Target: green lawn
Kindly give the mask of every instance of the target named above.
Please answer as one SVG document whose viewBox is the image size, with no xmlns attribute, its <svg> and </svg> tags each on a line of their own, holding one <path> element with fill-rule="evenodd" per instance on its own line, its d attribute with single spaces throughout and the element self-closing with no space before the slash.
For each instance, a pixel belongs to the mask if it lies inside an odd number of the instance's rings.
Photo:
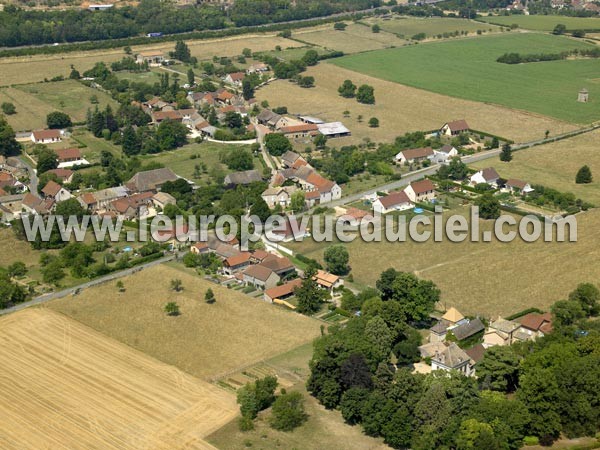
<svg viewBox="0 0 600 450">
<path fill-rule="evenodd" d="M 155 70 L 144 72 L 130 72 L 124 71 L 115 73 L 119 79 L 125 79 L 131 82 L 144 82 L 152 85 L 156 82 L 159 82 L 159 71 Z"/>
<path fill-rule="evenodd" d="M 26 95 L 30 95 L 43 102 L 53 109 L 67 113 L 71 117 L 74 122 L 82 122 L 86 120 L 86 116 L 87 110 L 95 108 L 90 101 L 90 97 L 94 95 L 98 98 L 98 106 L 101 110 L 109 103 L 116 111 L 117 104 L 109 95 L 101 91 L 86 86 L 78 81 L 72 80 L 66 80 L 58 82 L 30 84 L 18 86 L 17 89 L 21 91 Z"/>
<path fill-rule="evenodd" d="M 494 26 L 489 26 L 466 19 L 444 18 L 418 18 L 412 17 L 394 16 L 392 20 L 372 19 L 364 22 L 371 24 L 378 24 L 382 30 L 409 38 L 414 35 L 420 33 L 424 33 L 429 37 L 445 33 L 451 33 L 455 31 L 466 31 L 470 33 L 474 33 L 478 30 L 498 29 Z"/>
<path fill-rule="evenodd" d="M 79 130 L 74 131 L 72 138 L 74 140 L 79 144 L 85 145 L 86 147 L 80 149 L 84 157 L 91 163 L 99 163 L 101 152 L 104 150 L 108 151 L 116 157 L 122 157 L 121 147 L 114 144 L 113 143 L 102 138 L 97 138 L 89 131 L 84 131 L 79 129 Z"/>
<path fill-rule="evenodd" d="M 479 20 L 499 25 L 510 26 L 515 23 L 520 28 L 542 31 L 552 31 L 557 24 L 564 24 L 568 30 L 584 29 L 589 30 L 600 30 L 600 18 L 595 18 L 591 17 L 587 18 L 559 16 L 555 15 L 514 15 L 510 16 L 493 16 L 483 17 Z"/>
<path fill-rule="evenodd" d="M 331 63 L 351 70 L 398 83 L 469 100 L 492 103 L 542 114 L 575 123 L 587 123 L 600 118 L 600 84 L 598 76 L 600 69 L 600 59 L 568 60 L 512 65 L 498 63 L 495 59 L 507 52 L 528 53 L 555 53 L 579 47 L 592 47 L 589 44 L 564 37 L 539 34 L 505 34 L 477 38 L 430 43 L 401 48 L 382 50 L 335 59 Z M 576 102 L 578 91 L 585 86 L 590 92 L 591 102 L 585 104 Z M 400 108 L 402 103 L 398 98 Z"/>
<path fill-rule="evenodd" d="M 171 168 L 175 173 L 194 182 L 207 181 L 211 178 L 210 174 L 216 169 L 221 171 L 225 174 L 230 172 L 227 167 L 219 162 L 219 153 L 223 150 L 230 149 L 239 150 L 244 149 L 248 150 L 250 146 L 238 145 L 228 145 L 208 142 L 204 142 L 200 144 L 190 144 L 176 150 L 165 152 L 155 155 L 147 155 L 139 157 L 143 163 L 156 162 L 160 163 L 167 167 Z M 193 177 L 196 165 L 201 165 L 203 162 L 207 167 L 207 173 L 201 173 L 199 178 Z M 254 167 L 262 173 L 262 167 L 256 158 Z"/>
</svg>

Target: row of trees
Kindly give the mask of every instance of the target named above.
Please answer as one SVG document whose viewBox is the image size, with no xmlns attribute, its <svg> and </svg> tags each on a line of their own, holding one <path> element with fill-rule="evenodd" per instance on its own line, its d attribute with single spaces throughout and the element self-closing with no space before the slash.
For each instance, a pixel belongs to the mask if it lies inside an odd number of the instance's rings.
<svg viewBox="0 0 600 450">
<path fill-rule="evenodd" d="M 370 85 L 364 84 L 358 87 L 350 80 L 345 80 L 342 84 L 338 89 L 340 95 L 345 98 L 355 98 L 359 103 L 368 104 L 374 104 L 375 102 L 374 88 Z"/>
</svg>

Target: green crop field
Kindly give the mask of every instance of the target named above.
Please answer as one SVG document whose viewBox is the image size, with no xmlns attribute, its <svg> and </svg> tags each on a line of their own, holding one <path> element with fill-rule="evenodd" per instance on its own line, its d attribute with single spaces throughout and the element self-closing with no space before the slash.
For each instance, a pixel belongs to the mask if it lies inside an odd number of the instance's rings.
<svg viewBox="0 0 600 450">
<path fill-rule="evenodd" d="M 465 99 L 496 104 L 537 113 L 575 123 L 588 123 L 600 118 L 600 84 L 598 76 L 600 72 L 600 59 L 568 60 L 512 65 L 495 62 L 497 58 L 508 51 L 525 54 L 536 53 L 554 53 L 576 48 L 591 47 L 591 45 L 563 37 L 538 34 L 505 34 L 478 38 L 430 43 L 395 49 L 390 49 L 354 55 L 336 59 L 332 63 L 347 69 L 418 88 Z M 576 101 L 578 91 L 585 86 L 590 92 L 591 102 L 583 104 Z"/>
<path fill-rule="evenodd" d="M 584 29 L 593 30 L 600 30 L 600 18 L 595 18 L 591 17 L 587 18 L 559 16 L 555 15 L 514 15 L 510 16 L 493 16 L 483 17 L 479 20 L 490 23 L 507 26 L 515 24 L 520 28 L 542 31 L 552 31 L 557 24 L 564 24 L 568 30 Z"/>
<path fill-rule="evenodd" d="M 478 30 L 490 30 L 488 29 L 498 30 L 497 26 L 483 24 L 467 19 L 441 18 L 418 18 L 412 17 L 394 16 L 393 20 L 384 20 L 376 18 L 365 21 L 371 25 L 376 23 L 385 31 L 404 36 L 408 38 L 419 33 L 424 33 L 430 37 L 445 33 L 451 33 L 455 31 L 466 31 L 470 33 L 474 33 Z"/>
</svg>

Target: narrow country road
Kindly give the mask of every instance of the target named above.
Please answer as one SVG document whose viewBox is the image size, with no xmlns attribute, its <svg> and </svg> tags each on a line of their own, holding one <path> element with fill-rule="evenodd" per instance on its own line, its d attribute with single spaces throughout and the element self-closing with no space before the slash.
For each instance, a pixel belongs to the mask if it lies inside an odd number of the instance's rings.
<svg viewBox="0 0 600 450">
<path fill-rule="evenodd" d="M 177 255 L 171 255 L 164 257 L 139 266 L 110 274 L 67 289 L 42 295 L 23 303 L 18 304 L 12 307 L 0 310 L 0 316 L 11 313 L 33 306 L 42 304 L 49 301 L 65 297 L 72 294 L 77 289 L 81 290 L 111 281 L 127 276 L 140 271 L 175 259 Z"/>
</svg>

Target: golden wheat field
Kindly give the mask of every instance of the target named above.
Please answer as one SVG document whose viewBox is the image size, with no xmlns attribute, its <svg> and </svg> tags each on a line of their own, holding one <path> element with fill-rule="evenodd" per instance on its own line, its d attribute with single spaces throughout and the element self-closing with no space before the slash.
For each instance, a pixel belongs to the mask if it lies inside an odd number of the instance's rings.
<svg viewBox="0 0 600 450">
<path fill-rule="evenodd" d="M 268 100 L 272 106 L 287 106 L 290 113 L 295 113 L 316 116 L 328 121 L 342 121 L 352 132 L 352 137 L 331 140 L 330 145 L 340 146 L 362 142 L 367 137 L 376 142 L 389 142 L 399 135 L 417 130 L 432 130 L 441 127 L 445 122 L 465 118 L 473 129 L 495 134 L 520 142 L 543 138 L 545 130 L 552 130 L 553 135 L 575 129 L 576 126 L 547 117 L 497 106 L 454 98 L 382 80 L 335 66 L 325 62 L 308 69 L 306 75 L 315 76 L 315 88 L 304 89 L 286 80 L 276 81 L 257 91 L 256 96 L 261 100 Z M 376 105 L 359 104 L 355 99 L 347 99 L 338 95 L 338 88 L 345 79 L 351 79 L 357 86 L 367 83 L 375 88 Z M 379 128 L 370 128 L 367 123 L 372 116 L 378 118 L 380 123 Z M 344 111 L 349 111 L 349 117 L 344 117 Z"/>
<path fill-rule="evenodd" d="M 80 295 L 51 302 L 49 306 L 107 335 L 131 346 L 149 355 L 201 378 L 214 379 L 225 373 L 276 355 L 310 341 L 320 334 L 320 322 L 315 320 L 250 297 L 238 291 L 228 289 L 209 282 L 197 276 L 162 264 L 123 279 L 126 291 L 122 293 L 111 283 L 85 290 Z M 167 316 L 163 310 L 165 303 L 175 300 L 180 308 L 181 314 L 176 317 Z M 171 279 L 181 279 L 184 290 L 177 293 L 169 289 Z M 203 300 L 208 287 L 215 291 L 216 303 L 208 304 Z"/>
<path fill-rule="evenodd" d="M 132 349 L 58 313 L 45 309 L 28 309 L 0 319 L 0 361 L 0 384 L 3 395 L 0 401 L 0 447 L 4 449 L 127 449 L 214 449 L 202 439 L 235 417 L 237 410 L 234 397 L 230 394 Z"/>
</svg>

